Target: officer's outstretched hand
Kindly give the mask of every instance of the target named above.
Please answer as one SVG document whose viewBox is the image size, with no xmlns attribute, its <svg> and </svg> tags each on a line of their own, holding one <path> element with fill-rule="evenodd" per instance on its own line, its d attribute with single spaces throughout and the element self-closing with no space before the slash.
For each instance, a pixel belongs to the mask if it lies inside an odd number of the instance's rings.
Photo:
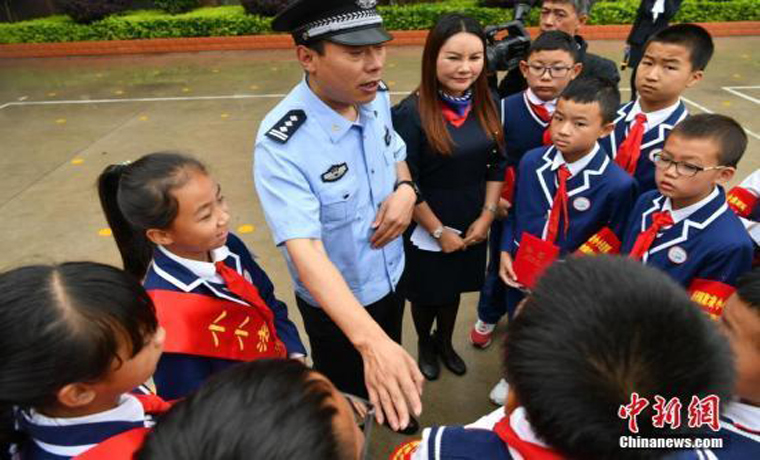
<svg viewBox="0 0 760 460">
<path fill-rule="evenodd" d="M 371 402 L 376 408 L 376 420 L 380 425 L 387 419 L 388 423 L 394 431 L 405 428 L 409 422 L 410 411 L 418 417 L 422 409 L 421 396 L 424 379 L 418 368 L 415 360 L 397 343 L 386 336 L 384 339 L 374 340 L 359 348 L 363 359 L 366 384 Z"/>
<path fill-rule="evenodd" d="M 416 195 L 414 191 L 411 187 L 400 187 L 383 202 L 371 226 L 375 231 L 370 241 L 373 248 L 381 248 L 399 236 L 407 228 L 411 221 L 416 199 Z"/>
</svg>

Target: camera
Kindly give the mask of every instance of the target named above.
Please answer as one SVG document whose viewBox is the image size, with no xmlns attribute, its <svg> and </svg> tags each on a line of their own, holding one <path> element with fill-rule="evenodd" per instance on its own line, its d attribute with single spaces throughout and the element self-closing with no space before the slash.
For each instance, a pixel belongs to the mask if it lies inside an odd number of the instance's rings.
<svg viewBox="0 0 760 460">
<path fill-rule="evenodd" d="M 498 71 L 509 71 L 517 68 L 520 61 L 526 57 L 531 43 L 530 36 L 525 27 L 525 19 L 536 0 L 515 2 L 515 12 L 513 20 L 504 24 L 485 27 L 485 31 L 487 42 L 486 52 L 488 65 L 488 72 L 492 74 Z M 506 35 L 499 39 L 495 37 L 506 30 Z"/>
</svg>

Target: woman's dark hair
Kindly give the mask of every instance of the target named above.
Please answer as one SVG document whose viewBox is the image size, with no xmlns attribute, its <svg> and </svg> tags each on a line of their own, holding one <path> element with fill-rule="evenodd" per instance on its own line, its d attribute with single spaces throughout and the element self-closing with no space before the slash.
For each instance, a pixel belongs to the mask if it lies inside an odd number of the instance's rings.
<svg viewBox="0 0 760 460">
<path fill-rule="evenodd" d="M 621 436 L 662 437 L 663 431 L 652 422 L 656 394 L 666 399 L 679 398 L 685 413 L 693 395 L 702 398 L 714 394 L 726 402 L 733 388 L 734 368 L 729 345 L 711 319 L 690 300 L 684 289 L 659 270 L 623 257 L 599 256 L 571 258 L 554 264 L 544 274 L 521 311 L 508 325 L 505 354 L 507 378 L 537 435 L 568 458 L 589 459 L 642 459 L 663 457 L 666 451 L 647 449 L 622 449 L 619 443 Z M 633 392 L 651 402 L 638 417 L 638 434 L 628 430 L 628 421 L 618 416 L 619 407 L 629 405 Z M 693 436 L 698 433 L 684 422 L 680 427 L 668 432 L 677 437 Z"/>
<path fill-rule="evenodd" d="M 333 421 L 337 411 L 331 400 L 331 392 L 326 380 L 317 380 L 315 371 L 294 360 L 259 360 L 237 365 L 210 378 L 197 393 L 178 403 L 158 421 L 137 456 L 138 460 L 197 460 L 218 459 L 237 460 L 256 459 L 279 460 L 303 459 L 318 460 L 348 460 L 354 457 L 341 443 L 341 434 L 335 432 Z"/>
<path fill-rule="evenodd" d="M 130 357 L 139 353 L 146 341 L 157 329 L 158 325 L 152 301 L 137 279 L 121 270 L 110 266 L 91 262 L 72 262 L 59 265 L 36 265 L 19 268 L 0 274 L 0 418 L 0 446 L 16 440 L 10 413 L 15 407 L 21 410 L 51 407 L 56 403 L 58 390 L 71 383 L 97 381 L 111 371 L 115 359 L 120 362 L 119 347 L 126 341 Z"/>
<path fill-rule="evenodd" d="M 179 204 L 172 192 L 185 184 L 189 178 L 188 171 L 193 170 L 206 174 L 206 168 L 200 161 L 178 153 L 163 152 L 146 155 L 135 162 L 108 166 L 98 178 L 98 188 L 101 205 L 117 243 L 123 262 L 125 270 L 139 279 L 144 277 L 153 254 L 153 245 L 146 236 L 146 231 L 151 228 L 165 229 L 171 226 L 179 211 Z"/>
<path fill-rule="evenodd" d="M 428 141 L 434 150 L 444 155 L 450 155 L 453 147 L 453 141 L 446 127 L 440 105 L 439 90 L 441 86 L 437 76 L 437 61 L 441 49 L 448 39 L 461 32 L 470 33 L 477 36 L 483 44 L 484 66 L 480 75 L 473 85 L 472 109 L 485 132 L 503 148 L 504 139 L 501 121 L 487 82 L 486 38 L 483 28 L 476 19 L 460 14 L 446 14 L 440 18 L 428 35 L 423 53 L 422 66 L 422 79 L 418 89 L 419 97 L 419 109 L 422 125 Z"/>
</svg>

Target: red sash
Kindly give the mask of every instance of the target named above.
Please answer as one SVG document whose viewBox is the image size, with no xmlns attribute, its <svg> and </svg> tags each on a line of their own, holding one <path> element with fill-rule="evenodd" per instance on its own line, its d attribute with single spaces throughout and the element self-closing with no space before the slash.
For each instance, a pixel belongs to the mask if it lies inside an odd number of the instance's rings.
<svg viewBox="0 0 760 460">
<path fill-rule="evenodd" d="M 505 416 L 495 425 L 493 430 L 502 440 L 507 446 L 516 450 L 524 459 L 539 460 L 562 460 L 563 458 L 559 453 L 554 450 L 521 439 L 513 430 L 509 422 L 509 416 Z"/>
<path fill-rule="evenodd" d="M 732 286 L 716 281 L 704 279 L 694 279 L 688 290 L 692 300 L 699 305 L 714 319 L 718 319 L 722 314 L 726 302 L 735 290 Z"/>
<path fill-rule="evenodd" d="M 131 460 L 142 445 L 150 430 L 150 428 L 135 428 L 113 436 L 73 458 L 73 460 L 101 460 L 105 459 L 114 460 Z M 170 409 L 172 404 L 155 395 L 145 395 L 133 394 L 141 403 L 146 413 L 155 415 L 164 413 Z"/>
<path fill-rule="evenodd" d="M 619 254 L 621 245 L 620 241 L 614 233 L 609 227 L 604 227 L 578 248 L 575 255 L 588 255 L 611 254 Z"/>
<path fill-rule="evenodd" d="M 164 352 L 177 353 L 241 361 L 251 361 L 263 358 L 286 358 L 286 348 L 269 326 L 258 310 L 249 306 L 226 300 L 199 294 L 162 290 L 150 290 L 149 294 L 155 303 L 159 322 L 166 330 Z"/>
<path fill-rule="evenodd" d="M 740 217 L 749 217 L 758 200 L 758 197 L 748 190 L 739 186 L 731 188 L 727 195 L 727 201 L 732 210 Z"/>
</svg>

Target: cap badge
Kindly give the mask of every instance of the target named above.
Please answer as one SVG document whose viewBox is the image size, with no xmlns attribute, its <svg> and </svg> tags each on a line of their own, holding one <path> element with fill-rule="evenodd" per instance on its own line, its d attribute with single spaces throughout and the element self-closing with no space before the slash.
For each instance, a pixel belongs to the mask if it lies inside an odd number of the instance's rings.
<svg viewBox="0 0 760 460">
<path fill-rule="evenodd" d="M 356 4 L 361 8 L 364 9 L 368 9 L 373 8 L 377 5 L 377 1 L 375 0 L 356 0 Z"/>
</svg>

